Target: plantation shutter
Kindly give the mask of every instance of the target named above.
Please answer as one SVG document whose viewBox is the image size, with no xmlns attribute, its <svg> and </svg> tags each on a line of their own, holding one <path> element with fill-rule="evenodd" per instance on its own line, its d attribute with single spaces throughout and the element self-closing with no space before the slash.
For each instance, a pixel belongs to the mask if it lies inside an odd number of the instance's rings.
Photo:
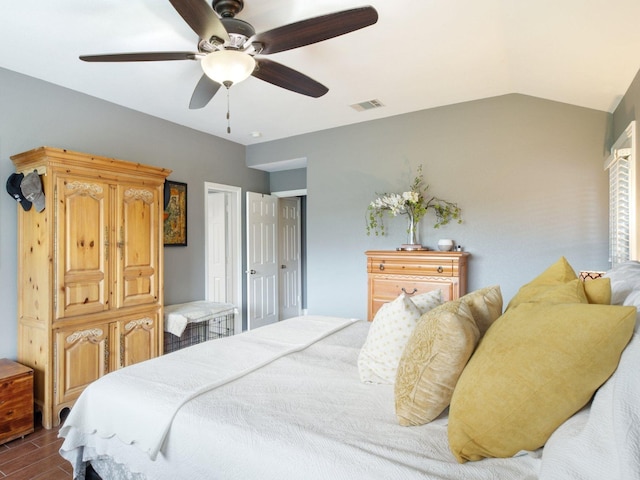
<svg viewBox="0 0 640 480">
<path fill-rule="evenodd" d="M 635 131 L 635 121 L 631 124 L 612 148 L 612 153 L 604 164 L 609 174 L 609 258 L 612 268 L 628 260 L 637 260 L 636 238 L 636 211 L 635 160 L 633 150 L 633 139 Z"/>
</svg>

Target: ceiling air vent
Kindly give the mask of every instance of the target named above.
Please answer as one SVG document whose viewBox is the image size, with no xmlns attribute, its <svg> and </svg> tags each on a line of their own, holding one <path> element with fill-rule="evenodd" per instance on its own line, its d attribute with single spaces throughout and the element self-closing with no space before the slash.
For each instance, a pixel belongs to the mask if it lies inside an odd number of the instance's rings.
<svg viewBox="0 0 640 480">
<path fill-rule="evenodd" d="M 351 105 L 349 106 L 359 112 L 360 112 L 373 109 L 382 107 L 384 106 L 379 100 L 375 99 L 367 101 Z"/>
</svg>

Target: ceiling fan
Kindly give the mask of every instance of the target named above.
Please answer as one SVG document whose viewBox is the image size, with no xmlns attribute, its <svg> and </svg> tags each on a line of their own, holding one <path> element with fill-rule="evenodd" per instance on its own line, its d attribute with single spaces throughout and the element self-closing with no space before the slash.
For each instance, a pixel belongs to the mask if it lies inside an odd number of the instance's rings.
<svg viewBox="0 0 640 480">
<path fill-rule="evenodd" d="M 203 0 L 168 0 L 199 38 L 197 52 L 152 52 L 88 55 L 79 56 L 81 60 L 89 62 L 129 62 L 183 60 L 200 60 L 204 73 L 195 88 L 188 108 L 195 109 L 205 107 L 223 84 L 228 89 L 232 84 L 251 76 L 291 91 L 316 98 L 328 93 L 328 88 L 300 72 L 261 56 L 293 49 L 336 37 L 377 23 L 378 12 L 371 6 L 349 9 L 296 22 L 256 34 L 254 28 L 248 23 L 235 17 L 244 7 L 244 0 L 212 0 L 212 8 Z"/>
</svg>

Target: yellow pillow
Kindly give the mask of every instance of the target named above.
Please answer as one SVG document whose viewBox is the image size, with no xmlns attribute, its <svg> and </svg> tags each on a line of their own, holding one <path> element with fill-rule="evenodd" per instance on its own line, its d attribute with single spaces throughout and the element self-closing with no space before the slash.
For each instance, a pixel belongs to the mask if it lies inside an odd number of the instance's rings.
<svg viewBox="0 0 640 480">
<path fill-rule="evenodd" d="M 433 421 L 449 404 L 456 382 L 473 352 L 480 336 L 469 306 L 460 299 L 437 307 L 421 317 L 406 345 L 399 363 L 395 383 L 395 401 L 396 415 L 401 426 L 420 425 Z"/>
<path fill-rule="evenodd" d="M 448 433 L 450 448 L 458 461 L 478 460 L 487 457 L 509 457 L 521 450 L 535 450 L 543 445 L 554 430 L 589 401 L 595 391 L 616 369 L 622 351 L 631 337 L 635 323 L 636 307 L 607 306 L 603 305 L 523 303 L 508 310 L 496 321 L 483 338 L 459 379 L 452 397 L 449 413 Z"/>
<path fill-rule="evenodd" d="M 461 300 L 466 303 L 469 307 L 476 324 L 479 330 L 481 338 L 494 321 L 502 315 L 503 299 L 499 285 L 495 285 L 477 290 L 461 297 Z"/>
<path fill-rule="evenodd" d="M 534 302 L 555 303 L 588 303 L 584 290 L 583 282 L 579 280 L 577 276 L 565 257 L 561 257 L 559 260 L 548 268 L 541 274 L 530 282 L 522 286 L 509 303 L 506 310 L 514 307 L 522 303 Z"/>
<path fill-rule="evenodd" d="M 611 304 L 611 280 L 607 277 L 596 278 L 598 279 L 586 280 L 584 283 L 584 288 L 587 299 L 589 303 L 607 305 Z"/>
</svg>

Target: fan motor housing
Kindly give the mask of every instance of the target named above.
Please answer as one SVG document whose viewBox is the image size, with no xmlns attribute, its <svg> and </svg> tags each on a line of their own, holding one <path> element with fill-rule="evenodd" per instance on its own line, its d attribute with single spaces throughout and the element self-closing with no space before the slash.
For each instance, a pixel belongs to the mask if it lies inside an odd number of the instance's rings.
<svg viewBox="0 0 640 480">
<path fill-rule="evenodd" d="M 256 34 L 253 27 L 248 23 L 242 20 L 230 17 L 222 17 L 221 21 L 229 35 L 235 34 L 244 36 L 246 40 Z"/>
</svg>

